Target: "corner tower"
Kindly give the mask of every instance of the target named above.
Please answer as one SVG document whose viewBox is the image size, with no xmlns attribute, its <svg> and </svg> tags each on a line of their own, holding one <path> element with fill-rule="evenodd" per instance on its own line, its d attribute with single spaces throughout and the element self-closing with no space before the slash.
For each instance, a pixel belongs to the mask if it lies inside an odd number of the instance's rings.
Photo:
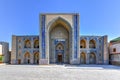
<svg viewBox="0 0 120 80">
<path fill-rule="evenodd" d="M 39 64 L 43 64 L 58 63 L 64 63 L 75 64 L 79 64 L 80 59 L 79 56 L 80 49 L 79 40 L 80 31 L 79 26 L 79 14 L 75 13 L 70 13 L 66 14 L 68 13 L 61 14 L 55 13 L 57 14 L 40 14 L 40 37 L 39 41 L 40 39 L 40 45 L 39 43 L 40 47 L 39 49 L 40 53 Z"/>
</svg>

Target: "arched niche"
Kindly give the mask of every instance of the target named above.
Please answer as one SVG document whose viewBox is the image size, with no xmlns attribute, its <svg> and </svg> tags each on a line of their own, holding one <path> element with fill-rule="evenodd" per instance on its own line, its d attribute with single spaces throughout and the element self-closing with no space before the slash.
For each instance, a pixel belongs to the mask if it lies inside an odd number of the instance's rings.
<svg viewBox="0 0 120 80">
<path fill-rule="evenodd" d="M 89 63 L 92 64 L 96 64 L 96 56 L 94 52 L 91 52 L 89 55 Z"/>
<path fill-rule="evenodd" d="M 34 41 L 34 48 L 39 48 L 39 40 L 37 39 L 35 40 Z"/>
<path fill-rule="evenodd" d="M 30 53 L 28 52 L 27 51 L 24 55 L 24 63 L 26 64 L 30 64 Z"/>
<path fill-rule="evenodd" d="M 49 45 L 47 46 L 49 51 L 49 61 L 51 62 L 55 62 L 57 58 L 54 56 L 56 55 L 55 50 L 55 42 L 54 44 L 55 40 L 65 40 L 65 44 L 63 45 L 65 45 L 64 50 L 65 48 L 64 55 L 65 53 L 64 58 L 65 58 L 64 61 L 65 63 L 69 63 L 69 59 L 71 54 L 70 52 L 72 52 L 71 47 L 72 43 L 71 45 L 72 41 L 72 32 L 71 25 L 64 19 L 60 17 L 59 17 L 55 20 L 50 22 L 50 25 L 46 28 L 48 28 L 48 40 L 47 38 L 48 42 Z"/>
<path fill-rule="evenodd" d="M 37 53 L 34 53 L 34 64 L 39 64 L 39 52 L 35 52 Z"/>
<path fill-rule="evenodd" d="M 96 41 L 92 39 L 92 40 L 89 41 L 89 48 L 96 48 Z"/>
<path fill-rule="evenodd" d="M 86 42 L 83 38 L 81 41 L 80 39 L 80 48 L 86 48 Z"/>
<path fill-rule="evenodd" d="M 82 52 L 80 55 L 80 63 L 82 64 L 86 64 L 86 53 Z"/>
<path fill-rule="evenodd" d="M 28 39 L 24 41 L 24 48 L 31 48 L 31 41 Z"/>
</svg>

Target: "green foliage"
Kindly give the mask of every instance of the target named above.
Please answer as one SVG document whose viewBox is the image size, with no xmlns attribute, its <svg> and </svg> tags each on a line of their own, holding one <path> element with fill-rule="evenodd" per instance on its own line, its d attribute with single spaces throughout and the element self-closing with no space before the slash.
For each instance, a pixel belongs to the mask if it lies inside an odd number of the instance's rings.
<svg viewBox="0 0 120 80">
<path fill-rule="evenodd" d="M 2 62 L 3 58 L 3 56 L 0 56 L 0 62 Z"/>
</svg>

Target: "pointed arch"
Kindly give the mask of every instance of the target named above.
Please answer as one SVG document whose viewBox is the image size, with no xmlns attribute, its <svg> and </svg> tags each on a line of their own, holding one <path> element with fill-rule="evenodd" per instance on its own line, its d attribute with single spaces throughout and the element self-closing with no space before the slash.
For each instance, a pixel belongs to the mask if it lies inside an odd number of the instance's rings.
<svg viewBox="0 0 120 80">
<path fill-rule="evenodd" d="M 35 52 L 37 53 L 34 53 L 34 64 L 39 64 L 39 52 Z"/>
<path fill-rule="evenodd" d="M 86 48 L 86 40 L 82 39 L 81 41 L 80 39 L 80 48 Z"/>
<path fill-rule="evenodd" d="M 96 56 L 94 52 L 91 52 L 89 56 L 89 63 L 92 64 L 96 64 Z"/>
<path fill-rule="evenodd" d="M 52 28 L 53 28 L 58 24 L 63 24 L 63 25 L 68 31 L 71 30 L 72 30 L 72 28 L 68 21 L 61 17 L 58 17 L 54 19 L 48 23 L 48 27 L 47 28 L 49 32 L 50 32 Z"/>
<path fill-rule="evenodd" d="M 62 54 L 62 59 L 65 54 L 66 55 L 68 56 L 65 57 L 66 59 L 67 60 L 61 59 L 65 61 L 62 62 L 66 61 L 66 63 L 69 63 L 70 56 L 69 55 L 73 53 L 67 53 L 72 51 L 71 48 L 72 36 L 73 38 L 72 33 L 72 29 L 71 25 L 68 21 L 61 17 L 58 17 L 54 19 L 48 23 L 47 28 L 48 31 L 47 32 L 48 36 L 47 34 L 47 38 L 48 42 L 47 40 L 48 44 L 48 51 L 50 52 L 49 55 L 49 59 L 51 60 L 49 60 L 52 64 L 52 62 L 56 62 L 56 61 L 53 56 L 50 55 L 58 55 L 52 51 L 52 50 L 56 48 L 56 45 L 55 48 L 49 47 L 50 46 L 55 46 L 51 43 L 53 43 L 53 40 L 58 39 L 65 39 L 66 41 L 66 47 L 65 45 L 66 49 L 70 50 L 65 52 L 65 50 L 63 54 L 64 54 L 63 56 Z"/>
<path fill-rule="evenodd" d="M 57 54 L 57 62 L 60 63 L 64 61 L 63 56 L 64 56 L 62 52 L 60 51 L 64 51 L 64 45 L 62 43 L 58 43 L 56 46 L 56 50 L 58 51 Z"/>
<path fill-rule="evenodd" d="M 24 62 L 25 64 L 29 64 L 30 62 L 30 53 L 28 52 L 27 51 L 24 55 Z"/>
<path fill-rule="evenodd" d="M 24 48 L 31 48 L 31 41 L 28 39 L 27 38 L 24 42 Z"/>
<path fill-rule="evenodd" d="M 89 41 L 89 48 L 96 48 L 96 41 L 92 39 L 92 40 Z"/>
<path fill-rule="evenodd" d="M 62 43 L 58 43 L 56 46 L 56 50 L 64 50 L 64 47 Z"/>
<path fill-rule="evenodd" d="M 39 48 L 39 40 L 37 39 L 35 40 L 34 41 L 34 48 Z"/>
<path fill-rule="evenodd" d="M 82 64 L 86 64 L 86 55 L 83 51 L 80 55 L 80 63 Z"/>
</svg>

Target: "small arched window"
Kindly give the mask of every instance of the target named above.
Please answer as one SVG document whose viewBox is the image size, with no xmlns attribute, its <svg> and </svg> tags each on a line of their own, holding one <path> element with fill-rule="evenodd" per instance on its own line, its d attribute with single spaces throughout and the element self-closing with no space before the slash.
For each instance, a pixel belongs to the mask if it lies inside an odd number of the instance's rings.
<svg viewBox="0 0 120 80">
<path fill-rule="evenodd" d="M 64 48 L 64 47 L 60 42 L 56 47 L 57 50 L 63 50 Z"/>
<path fill-rule="evenodd" d="M 25 40 L 24 44 L 24 48 L 31 48 L 31 44 L 30 40 Z"/>
<path fill-rule="evenodd" d="M 39 48 L 39 40 L 35 40 L 34 43 L 34 48 Z"/>
<path fill-rule="evenodd" d="M 80 42 L 80 48 L 86 48 L 86 41 L 82 39 Z"/>
</svg>

